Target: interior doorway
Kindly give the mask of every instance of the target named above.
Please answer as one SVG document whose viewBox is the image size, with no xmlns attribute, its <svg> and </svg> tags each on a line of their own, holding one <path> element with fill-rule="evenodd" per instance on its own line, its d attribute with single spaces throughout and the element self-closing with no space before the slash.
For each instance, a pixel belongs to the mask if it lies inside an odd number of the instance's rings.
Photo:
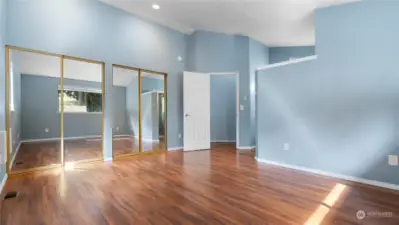
<svg viewBox="0 0 399 225">
<path fill-rule="evenodd" d="M 220 143 L 230 143 L 237 148 L 239 144 L 239 75 L 237 72 L 215 73 L 184 72 L 183 80 L 184 114 L 184 151 L 211 149 L 211 142 Z M 226 86 L 224 79 L 229 83 L 228 88 L 224 89 Z M 217 77 L 214 82 L 214 77 Z"/>
<path fill-rule="evenodd" d="M 235 73 L 227 74 L 229 73 L 217 73 L 215 74 L 211 74 L 210 79 L 210 116 L 211 128 L 210 132 L 211 136 L 211 144 L 212 148 L 220 147 L 220 146 L 232 148 L 236 148 L 237 132 L 236 128 L 237 120 L 236 122 L 237 110 L 237 98 L 236 94 L 237 90 L 237 81 Z"/>
</svg>

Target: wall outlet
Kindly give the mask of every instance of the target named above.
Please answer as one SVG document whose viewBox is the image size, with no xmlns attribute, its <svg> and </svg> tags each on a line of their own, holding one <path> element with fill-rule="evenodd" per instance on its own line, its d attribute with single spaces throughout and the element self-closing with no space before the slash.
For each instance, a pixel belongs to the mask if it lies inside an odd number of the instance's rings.
<svg viewBox="0 0 399 225">
<path fill-rule="evenodd" d="M 244 110 L 244 106 L 242 105 L 240 105 L 240 110 L 243 111 Z"/>
<path fill-rule="evenodd" d="M 45 132 L 48 133 L 50 131 L 49 128 L 45 128 Z"/>
<path fill-rule="evenodd" d="M 284 143 L 283 148 L 285 151 L 289 150 L 290 146 L 289 143 Z"/>
<path fill-rule="evenodd" d="M 178 135 L 179 140 L 180 139 L 182 138 L 182 134 L 180 132 Z"/>
<path fill-rule="evenodd" d="M 398 166 L 399 164 L 399 160 L 397 155 L 389 155 L 388 158 L 388 164 L 392 166 Z"/>
</svg>

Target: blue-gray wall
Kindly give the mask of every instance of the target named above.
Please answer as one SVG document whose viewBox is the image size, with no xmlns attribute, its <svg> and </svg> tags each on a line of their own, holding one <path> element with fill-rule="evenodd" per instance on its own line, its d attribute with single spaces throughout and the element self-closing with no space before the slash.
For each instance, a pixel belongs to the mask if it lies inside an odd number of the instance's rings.
<svg viewBox="0 0 399 225">
<path fill-rule="evenodd" d="M 262 55 L 267 55 L 267 47 L 255 41 L 248 37 L 228 35 L 202 31 L 197 31 L 186 38 L 188 51 L 186 61 L 186 70 L 198 72 L 239 72 L 239 104 L 243 106 L 245 109 L 239 112 L 240 123 L 239 126 L 239 146 L 244 147 L 253 146 L 254 142 L 254 133 L 252 132 L 251 115 L 253 112 L 251 114 L 250 78 L 255 72 L 251 67 L 251 49 L 255 49 L 255 47 L 260 47 L 256 51 L 262 52 Z M 268 57 L 265 57 L 265 61 L 262 65 L 268 64 Z M 256 52 L 254 55 L 258 55 Z"/>
<path fill-rule="evenodd" d="M 21 82 L 20 63 L 19 59 L 17 55 L 11 53 L 11 57 L 12 67 L 10 67 L 10 79 L 12 74 L 13 85 L 11 86 L 11 78 L 9 81 L 13 92 L 13 101 L 10 95 L 10 104 L 14 103 L 14 109 L 11 113 L 11 125 L 12 131 L 11 135 L 12 143 L 12 147 L 10 157 L 13 158 L 17 151 L 16 151 L 20 143 L 21 139 Z"/>
<path fill-rule="evenodd" d="M 185 57 L 185 35 L 181 33 L 159 25 L 144 21 L 122 10 L 111 7 L 98 1 L 88 0 L 62 0 L 58 1 L 48 0 L 37 0 L 33 1 L 19 0 L 8 1 L 7 8 L 8 17 L 7 22 L 7 44 L 34 49 L 102 61 L 106 62 L 105 75 L 106 90 L 112 89 L 112 64 L 118 64 L 166 72 L 168 76 L 168 112 L 167 117 L 168 125 L 168 147 L 177 147 L 182 146 L 182 139 L 178 139 L 178 134 L 182 132 L 182 73 L 184 69 L 184 63 L 178 62 L 177 56 Z M 105 118 L 105 158 L 112 157 L 112 134 L 113 128 L 112 107 L 112 93 L 106 91 Z"/>
<path fill-rule="evenodd" d="M 255 117 L 256 103 L 255 101 L 256 97 L 256 85 L 255 81 L 256 69 L 261 66 L 267 65 L 269 62 L 269 48 L 256 40 L 250 39 L 249 45 L 250 49 L 250 53 L 249 58 L 250 66 L 249 70 L 250 74 L 250 123 L 251 129 L 250 131 L 252 135 L 251 138 L 250 146 L 255 146 L 256 138 L 256 115 Z"/>
<path fill-rule="evenodd" d="M 0 90 L 5 90 L 5 55 L 6 33 L 6 0 L 0 0 Z M 0 164 L 0 180 L 4 180 L 3 179 L 6 173 L 6 167 L 5 160 L 6 156 L 5 141 L 6 119 L 5 112 L 5 91 L 0 91 L 0 153 L 1 157 Z"/>
<path fill-rule="evenodd" d="M 257 78 L 258 151 L 257 156 L 262 159 L 340 174 L 395 184 L 399 184 L 398 167 L 388 165 L 388 155 L 399 155 L 399 80 L 398 75 L 399 29 L 395 29 L 399 20 L 399 1 L 366 1 L 316 10 L 316 39 L 318 55 L 317 60 L 274 68 L 260 72 Z M 283 150 L 284 143 L 289 143 L 291 148 L 287 151 Z"/>
<path fill-rule="evenodd" d="M 21 120 L 22 140 L 56 138 L 60 137 L 60 119 L 59 108 L 58 89 L 60 82 L 60 78 L 29 75 L 22 75 L 21 82 L 21 107 L 22 111 L 21 116 Z M 64 113 L 64 137 L 76 137 L 101 135 L 101 119 L 102 115 L 97 113 Z M 125 122 L 120 120 L 125 118 L 125 103 L 124 99 L 118 99 L 124 96 L 125 87 L 113 87 L 113 97 L 115 97 L 114 103 L 115 117 L 113 121 L 119 121 L 120 129 L 123 131 Z M 69 79 L 64 79 L 64 85 L 84 87 L 101 88 L 101 84 L 97 82 L 93 82 Z M 120 118 L 116 118 L 117 115 L 124 115 Z M 50 132 L 44 132 L 47 127 Z"/>
<path fill-rule="evenodd" d="M 230 75 L 211 75 L 210 81 L 211 111 L 210 117 L 211 125 L 211 141 L 214 142 L 222 141 L 235 142 L 236 140 L 236 85 L 236 74 Z"/>
<path fill-rule="evenodd" d="M 270 47 L 269 50 L 270 59 L 269 62 L 271 64 L 290 60 L 290 58 L 300 58 L 308 56 L 315 55 L 315 46 L 295 46 L 291 47 Z"/>
</svg>

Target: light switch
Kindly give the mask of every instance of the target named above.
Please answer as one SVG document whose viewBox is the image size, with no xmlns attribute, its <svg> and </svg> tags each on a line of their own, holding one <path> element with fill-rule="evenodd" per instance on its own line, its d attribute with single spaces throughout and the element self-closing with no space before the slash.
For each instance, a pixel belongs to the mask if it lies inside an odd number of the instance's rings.
<svg viewBox="0 0 399 225">
<path fill-rule="evenodd" d="M 247 100 L 247 96 L 245 96 L 242 98 L 246 101 Z"/>
<path fill-rule="evenodd" d="M 397 155 L 389 155 L 388 158 L 388 164 L 394 166 L 398 166 L 399 162 L 398 157 Z"/>
<path fill-rule="evenodd" d="M 244 106 L 242 105 L 240 105 L 240 110 L 243 111 L 244 110 Z"/>
</svg>

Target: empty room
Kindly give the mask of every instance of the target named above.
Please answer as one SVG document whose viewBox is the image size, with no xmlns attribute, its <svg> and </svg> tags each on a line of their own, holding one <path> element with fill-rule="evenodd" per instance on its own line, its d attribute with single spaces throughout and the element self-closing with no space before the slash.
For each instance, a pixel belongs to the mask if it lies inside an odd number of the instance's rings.
<svg viewBox="0 0 399 225">
<path fill-rule="evenodd" d="M 314 0 L 216 1 L 80 0 L 0 0 L 0 224 L 20 225 L 97 224 L 207 224 L 340 225 L 353 224 L 398 225 L 399 219 L 399 82 L 397 69 L 399 2 L 391 0 Z"/>
</svg>

